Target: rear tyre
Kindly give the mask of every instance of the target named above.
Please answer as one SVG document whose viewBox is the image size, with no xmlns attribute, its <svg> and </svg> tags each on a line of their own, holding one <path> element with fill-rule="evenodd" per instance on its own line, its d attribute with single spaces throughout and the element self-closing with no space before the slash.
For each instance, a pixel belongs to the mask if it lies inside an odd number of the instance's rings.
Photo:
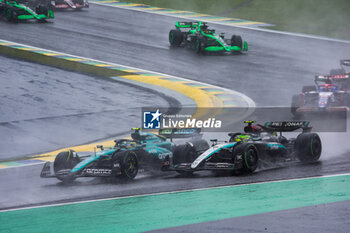
<svg viewBox="0 0 350 233">
<path fill-rule="evenodd" d="M 193 146 L 188 143 L 185 144 L 177 145 L 173 153 L 173 164 L 174 166 L 181 163 L 191 163 L 196 159 L 197 155 L 196 151 L 194 146 Z M 175 171 L 182 175 L 187 176 L 191 175 L 194 173 L 191 171 Z"/>
<path fill-rule="evenodd" d="M 316 92 L 317 91 L 317 87 L 314 85 L 309 85 L 307 86 L 303 86 L 302 89 L 302 93 L 309 92 Z"/>
<path fill-rule="evenodd" d="M 122 177 L 128 180 L 131 180 L 135 178 L 138 172 L 139 167 L 138 163 L 137 154 L 133 151 L 124 151 L 118 156 L 121 156 L 120 161 L 120 165 Z"/>
<path fill-rule="evenodd" d="M 179 47 L 183 41 L 184 37 L 184 36 L 180 30 L 176 30 L 174 29 L 169 32 L 169 42 L 171 46 L 175 47 Z"/>
<path fill-rule="evenodd" d="M 231 46 L 237 46 L 242 49 L 243 45 L 243 41 L 241 37 L 242 36 L 234 35 L 231 37 Z"/>
<path fill-rule="evenodd" d="M 296 140 L 295 144 L 297 156 L 300 161 L 305 163 L 312 162 L 319 160 L 322 150 L 322 144 L 319 135 L 315 133 L 301 133 L 303 134 L 299 134 Z"/>
<path fill-rule="evenodd" d="M 259 162 L 258 150 L 257 149 L 253 144 L 245 144 L 245 143 L 236 146 L 233 151 L 233 160 L 235 160 L 237 155 L 238 156 L 242 156 L 242 168 L 240 169 L 236 169 L 233 173 L 234 175 L 238 175 L 246 173 L 252 173 L 257 169 Z"/>
<path fill-rule="evenodd" d="M 64 170 L 70 170 L 74 168 L 80 161 L 80 159 L 74 150 L 69 149 L 68 151 L 64 151 L 59 153 L 56 157 L 54 161 L 54 171 L 57 178 L 62 181 L 66 183 L 68 183 L 73 181 L 77 178 L 74 175 L 70 176 L 63 176 L 58 173 L 59 171 Z"/>
</svg>

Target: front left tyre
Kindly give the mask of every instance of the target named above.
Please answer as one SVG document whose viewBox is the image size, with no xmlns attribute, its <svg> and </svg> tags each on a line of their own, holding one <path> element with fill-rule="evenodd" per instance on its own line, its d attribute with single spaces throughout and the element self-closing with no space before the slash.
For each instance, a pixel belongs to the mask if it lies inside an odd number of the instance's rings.
<svg viewBox="0 0 350 233">
<path fill-rule="evenodd" d="M 57 178 L 62 181 L 66 183 L 68 183 L 74 181 L 76 177 L 73 174 L 69 175 L 69 170 L 73 169 L 80 161 L 79 157 L 74 150 L 69 149 L 68 151 L 64 151 L 59 153 L 56 157 L 54 161 L 54 171 Z M 59 172 L 64 170 L 67 170 L 65 171 L 68 172 L 63 174 Z"/>
<path fill-rule="evenodd" d="M 121 174 L 123 178 L 127 180 L 131 180 L 135 178 L 138 173 L 139 165 L 137 156 L 136 152 L 132 151 L 127 150 L 119 152 L 118 151 L 117 157 L 119 160 Z"/>
<path fill-rule="evenodd" d="M 243 143 L 236 146 L 233 150 L 233 161 L 238 160 L 237 156 L 239 156 L 242 162 L 242 168 L 234 171 L 234 174 L 238 174 L 247 173 L 249 174 L 254 172 L 257 168 L 259 164 L 259 156 L 257 148 L 252 144 Z"/>
<path fill-rule="evenodd" d="M 237 35 L 233 35 L 231 38 L 231 46 L 236 46 L 242 49 L 243 45 L 243 41 L 241 36 Z"/>
<path fill-rule="evenodd" d="M 179 47 L 183 41 L 184 40 L 184 36 L 180 30 L 179 30 L 174 29 L 169 32 L 169 42 L 172 47 Z"/>
</svg>

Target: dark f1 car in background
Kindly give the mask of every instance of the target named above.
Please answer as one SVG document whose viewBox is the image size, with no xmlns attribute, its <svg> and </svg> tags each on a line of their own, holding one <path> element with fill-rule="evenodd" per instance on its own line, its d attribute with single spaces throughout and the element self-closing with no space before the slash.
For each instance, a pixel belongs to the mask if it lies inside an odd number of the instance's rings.
<svg viewBox="0 0 350 233">
<path fill-rule="evenodd" d="M 51 4 L 53 8 L 58 9 L 72 9 L 79 10 L 83 8 L 89 8 L 89 4 L 88 0 L 51 0 Z"/>
<path fill-rule="evenodd" d="M 304 86 L 301 93 L 292 97 L 291 111 L 295 116 L 299 116 L 304 114 L 321 113 L 328 113 L 343 112 L 347 111 L 350 106 L 350 73 L 345 72 L 345 70 L 343 67 L 340 69 L 334 69 L 330 71 L 330 75 L 319 75 L 315 76 L 315 84 L 317 85 Z M 345 65 L 350 66 L 350 60 L 341 60 L 341 66 Z"/>
<path fill-rule="evenodd" d="M 180 138 L 193 137 L 188 143 L 193 146 L 191 147 L 196 153 L 200 153 L 209 147 L 208 143 L 201 138 L 200 130 L 196 129 L 164 129 L 159 131 L 159 135 L 143 131 L 136 127 L 131 135 L 131 139 L 119 139 L 115 140 L 115 147 L 109 148 L 97 147 L 101 150 L 83 158 L 79 157 L 77 153 L 72 150 L 61 152 L 56 156 L 52 167 L 49 161 L 44 166 L 41 173 L 41 178 L 48 178 L 55 177 L 64 182 L 70 182 L 74 180 L 78 177 L 121 177 L 131 180 L 138 174 L 138 170 L 142 168 L 146 170 L 154 169 L 158 170 L 162 167 L 164 159 L 177 161 L 182 158 L 183 149 L 188 144 L 181 144 L 177 145 L 171 141 L 174 138 Z"/>
<path fill-rule="evenodd" d="M 6 18 L 10 22 L 14 22 L 16 23 L 21 20 L 28 20 L 33 19 L 37 20 L 44 23 L 47 19 L 54 18 L 54 14 L 48 2 L 39 2 L 35 1 L 30 3 L 26 1 L 18 0 L 19 1 L 4 0 L 0 0 L 0 14 Z"/>
<path fill-rule="evenodd" d="M 309 122 L 297 121 L 299 122 L 268 122 L 263 125 L 254 125 L 255 121 L 244 121 L 248 124 L 244 129 L 244 133 L 229 133 L 230 138 L 229 141 L 220 143 L 215 139 L 211 140 L 213 143 L 211 147 L 196 157 L 195 148 L 188 143 L 187 149 L 184 149 L 182 155 L 187 161 L 169 160 L 163 164 L 162 171 L 175 171 L 188 174 L 201 170 L 224 171 L 229 171 L 234 174 L 251 173 L 255 171 L 261 161 L 273 163 L 294 161 L 298 160 L 302 162 L 312 162 L 317 161 L 320 157 L 322 149 L 321 141 L 318 134 L 310 132 Z M 286 138 L 281 132 L 291 132 L 302 128 L 302 132 L 295 138 Z"/>
<path fill-rule="evenodd" d="M 239 52 L 248 51 L 248 46 L 247 42 L 242 40 L 241 36 L 237 35 L 233 35 L 230 40 L 225 38 L 224 33 L 216 34 L 214 29 L 209 29 L 206 22 L 175 22 L 175 29 L 172 29 L 169 33 L 169 42 L 172 47 L 179 47 L 183 45 L 195 49 L 196 53 L 211 52 Z"/>
</svg>

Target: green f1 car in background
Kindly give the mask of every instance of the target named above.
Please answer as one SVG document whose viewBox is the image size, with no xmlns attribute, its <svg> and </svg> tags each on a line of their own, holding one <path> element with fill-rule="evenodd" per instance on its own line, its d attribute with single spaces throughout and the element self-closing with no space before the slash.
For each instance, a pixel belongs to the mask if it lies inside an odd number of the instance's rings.
<svg viewBox="0 0 350 233">
<path fill-rule="evenodd" d="M 49 4 L 35 3 L 31 4 L 30 6 L 28 2 L 17 1 L 5 0 L 0 0 L 0 14 L 4 16 L 9 22 L 13 22 L 17 23 L 20 20 L 26 20 L 35 19 L 41 22 L 45 22 L 47 20 L 45 19 L 54 18 L 54 14 Z"/>
<path fill-rule="evenodd" d="M 242 37 L 238 35 L 234 35 L 229 39 L 225 39 L 224 33 L 218 34 L 215 33 L 215 30 L 209 29 L 205 22 L 176 22 L 175 25 L 176 29 L 172 29 L 169 33 L 169 42 L 172 47 L 179 47 L 183 45 L 188 46 L 194 49 L 197 53 L 210 52 L 239 52 L 248 51 L 248 46 L 247 42 L 242 40 Z"/>
</svg>

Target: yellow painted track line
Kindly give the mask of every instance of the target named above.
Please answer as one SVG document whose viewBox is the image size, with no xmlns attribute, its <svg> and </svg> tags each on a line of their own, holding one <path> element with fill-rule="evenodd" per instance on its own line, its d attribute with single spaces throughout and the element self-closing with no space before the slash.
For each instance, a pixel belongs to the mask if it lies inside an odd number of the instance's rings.
<svg viewBox="0 0 350 233">
<path fill-rule="evenodd" d="M 219 106 L 217 107 L 222 106 L 222 102 L 216 97 L 203 90 L 191 87 L 191 86 L 184 85 L 185 82 L 173 82 L 166 80 L 161 79 L 161 77 L 157 76 L 132 75 L 123 75 L 125 76 L 120 76 L 120 77 L 128 79 L 139 82 L 146 83 L 167 88 L 172 90 L 177 91 L 189 97 L 194 100 L 197 104 L 198 107 Z"/>
</svg>

